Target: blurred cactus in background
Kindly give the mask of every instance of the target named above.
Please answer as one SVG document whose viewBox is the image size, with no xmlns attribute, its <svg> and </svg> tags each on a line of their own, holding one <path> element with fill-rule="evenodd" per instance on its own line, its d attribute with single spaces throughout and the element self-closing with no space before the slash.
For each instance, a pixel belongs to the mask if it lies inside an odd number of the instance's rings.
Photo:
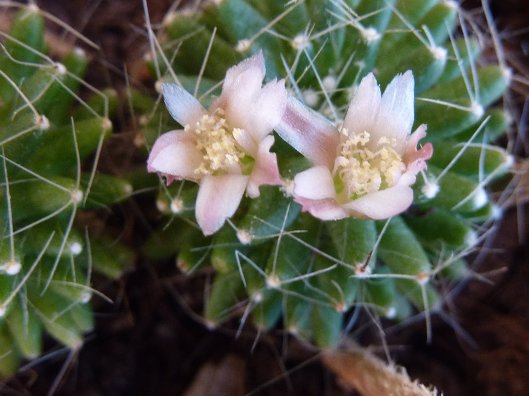
<svg viewBox="0 0 529 396">
<path fill-rule="evenodd" d="M 42 350 L 43 330 L 67 347 L 77 350 L 83 344 L 83 334 L 93 328 L 93 314 L 89 303 L 94 292 L 91 286 L 92 271 L 116 278 L 132 260 L 132 252 L 105 234 L 91 235 L 83 224 L 77 221 L 79 213 L 107 207 L 128 197 L 133 189 L 127 181 L 113 176 L 96 173 L 97 160 L 102 144 L 113 130 L 109 116 L 115 107 L 116 95 L 114 91 L 101 92 L 84 82 L 83 77 L 90 61 L 82 49 L 73 47 L 58 61 L 50 57 L 45 39 L 45 15 L 35 4 L 15 6 L 18 12 L 12 14 L 10 30 L 0 32 L 2 37 L 0 57 L 0 166 L 2 178 L 0 197 L 1 224 L 0 265 L 0 376 L 9 375 L 16 370 L 21 359 L 38 357 Z M 72 29 L 60 24 L 69 33 L 77 34 Z M 80 96 L 81 89 L 89 93 Z"/>
<path fill-rule="evenodd" d="M 249 319 L 258 329 L 267 330 L 282 322 L 284 330 L 326 349 L 338 345 L 346 320 L 353 324 L 362 309 L 373 319 L 383 318 L 405 320 L 418 312 L 426 317 L 443 309 L 443 298 L 453 282 L 463 280 L 470 272 L 464 257 L 477 249 L 482 238 L 501 212 L 488 191 L 491 182 L 508 174 L 513 161 L 510 153 L 494 143 L 506 132 L 509 116 L 496 103 L 510 83 L 510 71 L 498 64 L 481 62 L 479 38 L 470 32 L 457 2 L 446 0 L 316 0 L 294 1 L 223 0 L 207 3 L 196 10 L 189 9 L 168 14 L 156 36 L 150 35 L 152 47 L 146 59 L 158 85 L 175 82 L 194 95 L 207 108 L 220 93 L 221 82 L 229 67 L 262 50 L 266 64 L 267 79 L 286 78 L 288 93 L 329 119 L 339 129 L 349 103 L 363 77 L 372 71 L 384 89 L 396 75 L 412 70 L 415 81 L 415 128 L 426 123 L 429 132 L 421 144 L 432 143 L 434 150 L 427 169 L 416 177 L 414 205 L 406 212 L 387 220 L 348 218 L 336 221 L 321 221 L 304 212 L 289 195 L 293 176 L 310 167 L 309 162 L 276 135 L 272 151 L 276 153 L 285 188 L 265 186 L 257 199 L 244 198 L 237 212 L 216 234 L 205 238 L 196 225 L 193 211 L 199 187 L 189 181 L 177 181 L 167 187 L 160 179 L 156 204 L 164 219 L 142 248 L 148 259 L 166 259 L 176 254 L 178 267 L 188 274 L 210 265 L 217 271 L 203 311 L 206 322 L 212 327 L 234 316 L 241 316 L 241 326 Z M 131 104 L 141 117 L 147 147 L 151 147 L 159 135 L 176 127 L 162 103 L 134 91 Z"/>
</svg>

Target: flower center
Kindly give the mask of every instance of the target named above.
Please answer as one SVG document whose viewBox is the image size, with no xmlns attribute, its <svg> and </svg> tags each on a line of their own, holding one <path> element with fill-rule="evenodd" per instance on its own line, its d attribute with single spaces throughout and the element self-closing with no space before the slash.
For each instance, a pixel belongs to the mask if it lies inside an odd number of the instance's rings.
<svg viewBox="0 0 529 396">
<path fill-rule="evenodd" d="M 222 109 L 218 108 L 211 114 L 204 114 L 192 129 L 189 125 L 186 125 L 185 130 L 196 134 L 196 148 L 203 154 L 203 158 L 199 167 L 194 172 L 202 176 L 209 175 L 218 174 L 222 172 L 236 172 L 241 169 L 241 162 L 246 156 L 245 152 L 241 149 L 233 135 L 240 132 L 239 128 L 230 128 Z"/>
<path fill-rule="evenodd" d="M 396 141 L 385 137 L 380 138 L 375 145 L 369 144 L 372 136 L 367 131 L 349 136 L 346 129 L 341 130 L 346 137 L 338 147 L 338 151 L 333 170 L 334 180 L 338 196 L 344 200 L 356 199 L 369 193 L 390 187 L 395 184 L 402 173 L 405 169 L 405 165 L 400 155 L 395 151 Z"/>
</svg>

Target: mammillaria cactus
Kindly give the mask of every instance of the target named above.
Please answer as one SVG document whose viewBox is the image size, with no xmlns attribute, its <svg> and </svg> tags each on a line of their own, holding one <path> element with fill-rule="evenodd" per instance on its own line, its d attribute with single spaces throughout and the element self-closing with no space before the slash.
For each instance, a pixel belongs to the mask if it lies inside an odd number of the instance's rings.
<svg viewBox="0 0 529 396">
<path fill-rule="evenodd" d="M 261 186 L 261 195 L 244 198 L 236 212 L 218 232 L 208 238 L 190 224 L 197 194 L 196 186 L 182 181 L 160 189 L 157 204 L 161 212 L 174 218 L 170 227 L 162 226 L 145 246 L 146 253 L 162 241 L 174 241 L 172 246 L 156 253 L 158 258 L 177 253 L 177 262 L 182 271 L 192 271 L 210 263 L 217 271 L 204 312 L 206 320 L 213 326 L 234 315 L 241 315 L 243 324 L 249 318 L 258 328 L 269 329 L 281 321 L 285 329 L 324 348 L 334 346 L 340 341 L 345 312 L 362 308 L 377 316 L 403 320 L 417 310 L 430 314 L 443 309 L 443 299 L 438 287 L 466 275 L 465 255 L 476 247 L 484 230 L 499 213 L 486 189 L 490 181 L 507 173 L 513 158 L 494 142 L 506 129 L 508 116 L 498 107 L 488 107 L 502 95 L 509 83 L 510 72 L 496 64 L 480 64 L 480 44 L 467 30 L 456 1 L 401 1 L 333 0 L 280 1 L 224 0 L 168 15 L 158 35 L 162 52 L 153 53 L 151 66 L 162 84 L 179 84 L 209 104 L 229 67 L 262 50 L 268 79 L 285 78 L 291 98 L 271 150 L 277 156 L 284 187 Z M 373 158 L 386 172 L 357 191 L 357 168 L 345 169 L 345 161 L 333 160 L 348 153 L 364 149 L 364 166 Z M 396 169 L 373 152 L 363 134 L 376 133 L 373 128 L 388 130 L 388 143 L 399 159 Z M 163 106 L 151 113 L 146 130 L 147 141 L 152 145 L 158 134 L 174 128 Z M 338 140 L 347 127 L 354 128 L 355 147 L 327 143 Z M 313 168 L 300 152 L 318 166 L 318 155 L 331 147 L 333 163 Z M 350 190 L 347 194 L 354 207 L 347 209 L 347 201 L 327 194 L 343 194 L 343 189 Z M 334 211 L 318 206 L 328 198 L 334 199 Z M 399 176 L 403 180 L 400 199 L 388 187 L 400 185 Z M 408 148 L 402 149 L 412 125 L 419 130 L 408 139 Z M 417 174 L 412 207 L 404 212 L 411 202 L 410 188 Z M 377 82 L 386 90 L 381 104 Z M 389 192 L 378 201 L 373 191 Z M 421 137 L 422 150 L 415 151 Z M 423 161 L 431 156 L 426 170 Z M 166 102 L 171 95 L 164 90 Z M 186 123 L 184 115 L 176 120 Z"/>
<path fill-rule="evenodd" d="M 12 4 L 20 10 L 13 16 L 11 30 L 2 33 L 0 60 L 0 156 L 2 181 L 0 191 L 1 234 L 0 257 L 0 376 L 14 373 L 21 358 L 33 358 L 41 354 L 43 330 L 68 347 L 76 350 L 83 344 L 83 334 L 93 328 L 93 316 L 89 302 L 95 292 L 90 284 L 93 271 L 116 278 L 131 259 L 130 251 L 107 235 L 91 235 L 86 224 L 77 220 L 79 213 L 112 205 L 127 197 L 132 192 L 128 181 L 112 176 L 95 173 L 95 165 L 84 168 L 81 162 L 94 153 L 97 157 L 102 144 L 113 128 L 109 118 L 109 94 L 93 89 L 82 80 L 89 61 L 88 56 L 80 48 L 73 48 L 58 62 L 47 54 L 43 12 L 33 4 L 26 6 Z M 81 87 L 92 90 L 93 94 L 85 101 L 78 95 Z M 107 251 L 112 244 L 113 254 Z"/>
</svg>

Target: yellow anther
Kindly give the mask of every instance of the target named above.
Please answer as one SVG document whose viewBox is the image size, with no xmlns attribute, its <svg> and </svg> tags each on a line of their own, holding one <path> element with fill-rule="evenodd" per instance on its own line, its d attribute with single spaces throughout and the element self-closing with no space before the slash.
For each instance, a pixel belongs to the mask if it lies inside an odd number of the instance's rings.
<svg viewBox="0 0 529 396">
<path fill-rule="evenodd" d="M 370 144 L 371 135 L 367 131 L 357 134 L 348 135 L 347 130 L 342 129 L 342 134 L 348 137 L 338 146 L 338 154 L 334 166 L 334 172 L 335 180 L 338 184 L 337 188 L 345 200 L 356 199 L 364 195 L 390 187 L 394 185 L 405 169 L 405 165 L 401 157 L 395 150 L 396 140 L 385 137 L 379 138 L 375 145 Z"/>
<path fill-rule="evenodd" d="M 210 175 L 233 170 L 233 167 L 240 167 L 240 161 L 245 155 L 244 151 L 240 148 L 234 136 L 243 132 L 239 128 L 232 129 L 225 118 L 223 110 L 219 108 L 212 113 L 203 115 L 193 128 L 188 125 L 184 128 L 196 135 L 196 147 L 203 155 L 202 163 L 194 172 L 201 175 Z"/>
</svg>

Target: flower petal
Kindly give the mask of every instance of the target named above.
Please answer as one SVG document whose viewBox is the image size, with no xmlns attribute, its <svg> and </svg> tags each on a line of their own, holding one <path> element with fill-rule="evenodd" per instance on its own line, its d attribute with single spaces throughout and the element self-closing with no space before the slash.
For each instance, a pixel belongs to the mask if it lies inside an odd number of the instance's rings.
<svg viewBox="0 0 529 396">
<path fill-rule="evenodd" d="M 339 141 L 339 135 L 335 127 L 327 120 L 294 98 L 289 98 L 280 124 L 275 128 L 279 135 L 288 143 L 303 155 L 308 158 L 316 165 L 323 165 L 332 168 L 334 163 L 337 148 Z"/>
<path fill-rule="evenodd" d="M 380 88 L 373 74 L 370 73 L 362 79 L 350 103 L 343 125 L 347 130 L 349 134 L 359 134 L 365 131 L 371 132 L 372 129 L 379 111 L 381 96 Z"/>
<path fill-rule="evenodd" d="M 235 140 L 242 149 L 253 157 L 255 158 L 257 155 L 258 146 L 253 137 L 246 129 L 240 128 L 235 128 L 233 131 L 233 136 Z"/>
<path fill-rule="evenodd" d="M 281 185 L 282 181 L 279 172 L 276 154 L 269 151 L 274 142 L 274 137 L 270 135 L 263 139 L 259 145 L 259 149 L 255 158 L 255 164 L 249 179 L 247 190 L 248 195 L 252 198 L 259 197 L 259 186 L 264 184 L 269 185 Z"/>
<path fill-rule="evenodd" d="M 386 189 L 368 194 L 360 198 L 341 206 L 351 215 L 378 220 L 386 219 L 403 212 L 410 206 L 413 200 L 413 191 L 409 186 L 397 185 Z"/>
<path fill-rule="evenodd" d="M 329 169 L 324 166 L 315 166 L 297 174 L 294 179 L 294 196 L 298 196 L 307 199 L 318 200 L 330 198 L 334 199 L 336 196 L 335 188 L 332 175 Z"/>
<path fill-rule="evenodd" d="M 287 102 L 287 93 L 284 80 L 275 81 L 274 80 L 265 85 L 252 105 L 251 117 L 246 123 L 253 125 L 249 131 L 253 134 L 256 141 L 260 141 L 278 125 L 285 110 Z"/>
<path fill-rule="evenodd" d="M 175 179 L 183 179 L 196 180 L 197 176 L 194 171 L 200 166 L 202 159 L 202 155 L 196 148 L 194 142 L 194 137 L 190 134 L 183 131 L 174 131 L 161 135 L 155 143 L 148 159 L 148 172 L 161 172 L 165 176 L 169 176 L 168 183 Z"/>
<path fill-rule="evenodd" d="M 350 215 L 333 199 L 313 200 L 308 199 L 304 199 L 300 197 L 296 197 L 295 201 L 301 205 L 304 212 L 309 212 L 313 216 L 322 220 L 337 220 L 342 219 Z"/>
<path fill-rule="evenodd" d="M 248 182 L 248 177 L 240 175 L 228 175 L 218 176 L 206 176 L 201 181 L 195 207 L 195 213 L 198 224 L 205 235 L 211 235 L 220 229 L 227 218 L 231 217 L 237 209 L 242 198 Z"/>
<path fill-rule="evenodd" d="M 245 86 L 249 90 L 257 90 L 261 88 L 261 84 L 264 78 L 266 71 L 264 57 L 261 49 L 259 52 L 227 70 L 223 85 L 222 96 L 229 91 L 241 89 L 241 83 L 253 83 L 249 86 Z M 244 85 L 242 90 L 244 91 Z"/>
<path fill-rule="evenodd" d="M 417 151 L 417 146 L 420 140 L 426 136 L 426 125 L 422 124 L 408 139 L 403 159 L 407 166 L 407 171 L 416 174 L 427 167 L 425 161 L 431 158 L 433 154 L 433 147 L 431 143 L 427 143 Z"/>
<path fill-rule="evenodd" d="M 250 109 L 250 104 L 254 102 L 260 93 L 265 73 L 265 66 L 262 51 L 259 53 L 251 57 L 228 69 L 223 85 L 222 93 L 216 102 L 214 103 L 213 108 L 220 108 L 224 109 L 229 122 L 232 127 L 248 129 L 248 125 L 243 122 L 248 119 L 248 113 Z"/>
<path fill-rule="evenodd" d="M 201 117 L 205 112 L 205 110 L 196 98 L 195 98 L 183 88 L 173 83 L 165 83 L 161 85 L 165 104 L 170 114 L 177 122 L 183 126 L 190 125 L 194 125 Z"/>
<path fill-rule="evenodd" d="M 270 82 L 262 88 L 262 82 L 265 75 L 264 60 L 262 50 L 259 53 L 228 70 L 225 80 L 222 94 L 214 106 L 223 108 L 227 119 L 231 126 L 244 129 L 251 134 L 257 143 L 273 130 L 275 126 L 279 123 L 286 104 L 287 94 L 284 80 Z"/>
<path fill-rule="evenodd" d="M 414 118 L 414 79 L 411 71 L 408 71 L 401 75 L 397 75 L 390 83 L 387 87 L 382 96 L 379 110 L 374 127 L 370 130 L 371 136 L 375 141 L 382 137 L 395 138 L 397 142 L 396 150 L 399 154 L 403 153 L 406 140 L 411 130 Z"/>
</svg>

